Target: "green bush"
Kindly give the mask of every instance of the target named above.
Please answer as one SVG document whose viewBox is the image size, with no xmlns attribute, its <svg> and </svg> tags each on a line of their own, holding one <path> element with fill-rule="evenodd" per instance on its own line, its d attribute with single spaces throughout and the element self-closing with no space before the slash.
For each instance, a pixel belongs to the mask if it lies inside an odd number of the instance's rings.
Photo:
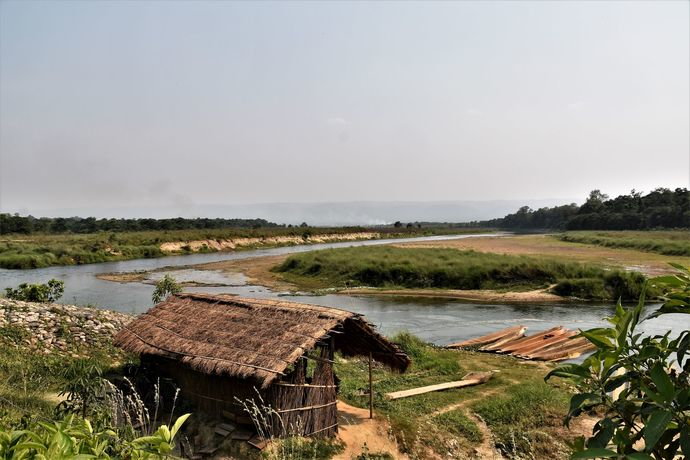
<svg viewBox="0 0 690 460">
<path fill-rule="evenodd" d="M 8 299 L 31 302 L 39 302 L 43 303 L 48 302 L 54 302 L 61 298 L 64 292 L 64 282 L 56 279 L 52 279 L 44 284 L 32 284 L 22 283 L 16 288 L 6 288 L 6 296 Z"/>
</svg>

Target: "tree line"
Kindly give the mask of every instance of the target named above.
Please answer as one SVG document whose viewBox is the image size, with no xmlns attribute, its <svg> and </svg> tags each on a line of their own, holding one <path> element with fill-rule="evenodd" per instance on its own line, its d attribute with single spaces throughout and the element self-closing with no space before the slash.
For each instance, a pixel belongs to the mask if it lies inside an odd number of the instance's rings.
<svg viewBox="0 0 690 460">
<path fill-rule="evenodd" d="M 54 234 L 61 233 L 95 233 L 101 231 L 111 231 L 115 232 L 128 231 L 208 229 L 231 228 L 255 228 L 278 227 L 281 225 L 262 219 L 249 219 L 199 218 L 192 219 L 184 218 L 175 218 L 159 219 L 147 218 L 125 219 L 85 217 L 51 218 L 44 217 L 22 216 L 18 214 L 0 213 L 0 234 L 21 233 L 19 234 L 48 233 Z"/>
<path fill-rule="evenodd" d="M 666 188 L 658 188 L 645 195 L 633 189 L 630 193 L 612 198 L 598 190 L 593 190 L 583 205 L 579 206 L 575 203 L 553 207 L 547 207 L 534 210 L 527 206 L 523 206 L 517 212 L 504 217 L 472 224 L 500 228 L 525 229 L 597 230 L 640 230 L 670 228 L 690 228 L 690 191 L 684 187 L 673 190 Z"/>
</svg>

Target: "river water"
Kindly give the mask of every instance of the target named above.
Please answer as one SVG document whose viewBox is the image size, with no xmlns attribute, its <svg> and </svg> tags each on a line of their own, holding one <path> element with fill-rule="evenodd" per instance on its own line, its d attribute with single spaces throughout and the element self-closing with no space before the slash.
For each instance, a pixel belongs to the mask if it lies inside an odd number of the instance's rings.
<svg viewBox="0 0 690 460">
<path fill-rule="evenodd" d="M 156 277 L 170 272 L 178 281 L 189 280 L 227 284 L 220 287 L 188 287 L 186 291 L 213 293 L 231 293 L 249 297 L 281 297 L 294 301 L 334 307 L 362 313 L 385 334 L 408 330 L 424 339 L 440 345 L 481 335 L 514 325 L 521 324 L 528 327 L 528 333 L 560 325 L 573 329 L 599 327 L 607 324 L 602 318 L 612 315 L 614 304 L 590 303 L 551 303 L 517 304 L 468 302 L 450 299 L 330 295 L 313 296 L 303 295 L 292 295 L 285 297 L 285 293 L 274 292 L 264 287 L 248 285 L 242 274 L 226 274 L 219 271 L 196 270 L 187 266 L 202 263 L 295 253 L 328 248 L 374 245 L 398 242 L 427 241 L 502 235 L 498 234 L 478 234 L 474 235 L 457 235 L 305 245 L 231 252 L 186 255 L 72 266 L 64 266 L 30 270 L 12 270 L 0 269 L 0 289 L 14 287 L 23 282 L 36 283 L 55 278 L 65 281 L 65 293 L 60 302 L 69 304 L 88 305 L 130 313 L 141 313 L 150 308 L 153 286 L 142 283 L 118 283 L 97 279 L 96 275 L 101 273 L 143 271 L 166 268 L 171 270 L 155 273 Z M 642 329 L 649 333 L 679 332 L 690 327 L 690 318 L 686 315 L 667 315 L 644 323 Z M 659 306 L 649 305 L 648 312 Z"/>
</svg>

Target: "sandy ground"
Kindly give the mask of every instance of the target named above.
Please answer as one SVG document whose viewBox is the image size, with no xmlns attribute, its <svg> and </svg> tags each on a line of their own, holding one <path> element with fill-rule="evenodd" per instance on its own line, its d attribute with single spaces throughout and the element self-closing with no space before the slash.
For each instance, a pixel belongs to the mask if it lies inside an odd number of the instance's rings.
<svg viewBox="0 0 690 460">
<path fill-rule="evenodd" d="M 398 296 L 423 297 L 449 298 L 472 301 L 499 302 L 517 303 L 524 302 L 557 302 L 566 300 L 563 297 L 547 292 L 547 289 L 543 289 L 520 292 L 501 292 L 490 290 L 466 290 L 434 289 L 386 289 L 364 288 L 357 288 L 355 289 L 347 289 L 339 291 L 340 294 L 355 295 Z"/>
<path fill-rule="evenodd" d="M 219 270 L 234 273 L 243 273 L 247 278 L 247 284 L 260 285 L 266 287 L 274 291 L 293 291 L 297 289 L 294 285 L 282 280 L 278 274 L 269 270 L 283 262 L 289 255 L 280 255 L 278 256 L 270 256 L 247 259 L 233 260 L 209 263 L 194 266 L 195 269 L 210 270 Z"/>
<path fill-rule="evenodd" d="M 243 247 L 280 246 L 310 243 L 311 244 L 331 242 L 367 240 L 380 238 L 382 234 L 375 232 L 357 232 L 353 233 L 319 234 L 310 236 L 306 241 L 302 236 L 284 236 L 262 237 L 254 237 L 250 238 L 244 237 L 228 239 L 210 239 L 186 241 L 166 242 L 161 244 L 160 248 L 163 252 L 172 253 L 184 251 L 186 249 L 197 252 L 203 249 L 212 249 L 218 251 L 223 251 L 232 250 Z"/>
<path fill-rule="evenodd" d="M 339 423 L 338 438 L 344 442 L 345 450 L 334 457 L 334 460 L 350 460 L 362 454 L 365 443 L 370 454 L 379 453 L 389 453 L 396 459 L 408 459 L 406 455 L 400 452 L 396 442 L 389 434 L 390 427 L 386 420 L 375 414 L 374 419 L 369 419 L 369 410 L 355 407 L 338 400 L 338 409 Z"/>
<path fill-rule="evenodd" d="M 597 263 L 639 271 L 649 276 L 656 276 L 676 271 L 667 264 L 672 261 L 690 266 L 690 257 L 667 256 L 653 253 L 627 249 L 609 248 L 586 244 L 563 242 L 551 235 L 516 235 L 518 236 L 485 237 L 440 241 L 397 243 L 396 247 L 437 247 L 505 254 L 545 256 L 557 257 L 576 261 Z"/>
</svg>

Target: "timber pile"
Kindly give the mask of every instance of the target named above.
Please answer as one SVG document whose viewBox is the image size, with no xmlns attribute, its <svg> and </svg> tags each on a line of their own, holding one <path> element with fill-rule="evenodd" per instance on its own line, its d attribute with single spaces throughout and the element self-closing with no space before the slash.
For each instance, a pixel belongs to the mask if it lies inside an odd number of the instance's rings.
<svg viewBox="0 0 690 460">
<path fill-rule="evenodd" d="M 582 354 L 595 350 L 594 346 L 585 337 L 578 337 L 578 333 L 559 326 L 527 336 L 525 334 L 527 328 L 523 326 L 514 326 L 494 333 L 468 340 L 451 344 L 446 347 L 451 348 L 474 348 L 480 351 L 507 354 L 525 359 L 555 362 L 576 358 Z"/>
</svg>

